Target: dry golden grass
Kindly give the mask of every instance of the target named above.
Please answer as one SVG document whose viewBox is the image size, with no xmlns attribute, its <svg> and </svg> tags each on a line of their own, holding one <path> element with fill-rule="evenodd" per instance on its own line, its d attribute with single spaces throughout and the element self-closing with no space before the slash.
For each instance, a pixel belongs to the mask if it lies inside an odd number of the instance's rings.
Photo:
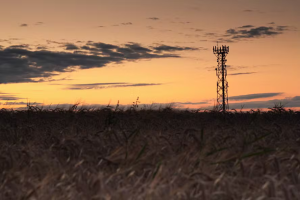
<svg viewBox="0 0 300 200">
<path fill-rule="evenodd" d="M 61 200 L 72 199 L 76 200 L 143 199 L 151 200 L 172 199 L 232 200 L 271 199 L 300 199 L 300 113 L 276 109 L 269 112 L 228 113 L 224 115 L 217 112 L 203 112 L 177 111 L 170 108 L 158 110 L 138 110 L 134 109 L 123 111 L 110 108 L 89 110 L 79 109 L 75 106 L 69 110 L 56 109 L 52 110 L 45 110 L 30 106 L 27 111 L 16 111 L 0 110 L 0 200 L 7 200 L 51 200 Z"/>
</svg>

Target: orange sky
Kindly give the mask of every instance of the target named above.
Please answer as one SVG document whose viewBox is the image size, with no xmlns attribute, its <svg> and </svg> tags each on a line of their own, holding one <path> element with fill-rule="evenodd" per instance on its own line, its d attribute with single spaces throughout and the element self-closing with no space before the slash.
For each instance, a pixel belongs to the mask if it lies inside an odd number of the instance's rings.
<svg viewBox="0 0 300 200">
<path fill-rule="evenodd" d="M 142 104 L 177 102 L 179 107 L 206 108 L 216 102 L 216 83 L 217 79 L 214 69 L 217 63 L 211 48 L 219 41 L 219 45 L 230 45 L 230 51 L 227 57 L 229 90 L 229 95 L 231 108 L 239 108 L 242 104 L 254 108 L 269 107 L 280 101 L 291 107 L 300 107 L 300 93 L 298 83 L 300 72 L 300 42 L 299 27 L 300 15 L 298 11 L 300 4 L 299 0 L 254 0 L 250 1 L 230 0 L 225 1 L 217 0 L 203 1 L 193 0 L 36 0 L 13 0 L 1 2 L 0 18 L 1 29 L 0 36 L 0 77 L 1 87 L 0 91 L 1 107 L 22 107 L 27 101 L 45 104 L 72 104 L 79 101 L 88 104 L 115 104 L 119 99 L 121 104 L 130 104 L 139 96 Z M 110 61 L 103 65 L 97 64 L 75 66 L 75 63 L 89 63 L 92 56 L 105 57 Z M 104 47 L 96 52 L 83 47 L 91 48 L 100 43 L 114 45 L 112 52 L 105 54 Z M 123 53 L 121 58 L 114 55 L 122 48 L 131 51 L 137 46 L 148 49 L 144 51 L 140 49 L 131 54 Z M 71 55 L 75 51 L 80 51 L 76 61 Z M 48 73 L 53 74 L 46 79 L 41 77 Z M 164 46 L 168 48 L 159 52 L 158 48 Z M 68 45 L 77 48 L 67 50 Z M 65 61 L 64 52 L 69 52 Z M 127 48 L 126 44 L 136 44 Z M 153 57 L 149 59 L 149 52 Z"/>
</svg>

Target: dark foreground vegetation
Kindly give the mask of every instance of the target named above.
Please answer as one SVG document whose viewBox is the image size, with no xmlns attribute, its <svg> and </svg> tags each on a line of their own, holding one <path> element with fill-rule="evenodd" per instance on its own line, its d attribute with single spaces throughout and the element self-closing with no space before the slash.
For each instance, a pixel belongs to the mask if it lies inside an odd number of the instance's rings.
<svg viewBox="0 0 300 200">
<path fill-rule="evenodd" d="M 224 200 L 284 199 L 291 200 L 300 198 L 300 113 L 279 108 L 275 108 L 267 112 L 254 111 L 241 113 L 237 112 L 223 114 L 215 111 L 204 112 L 178 111 L 168 108 L 157 110 L 138 110 L 134 107 L 125 111 L 113 108 L 95 109 L 78 109 L 76 105 L 68 110 L 56 109 L 46 110 L 31 106 L 25 111 L 0 110 L 0 200 L 68 200 L 141 199 L 158 200 L 181 199 Z"/>
</svg>

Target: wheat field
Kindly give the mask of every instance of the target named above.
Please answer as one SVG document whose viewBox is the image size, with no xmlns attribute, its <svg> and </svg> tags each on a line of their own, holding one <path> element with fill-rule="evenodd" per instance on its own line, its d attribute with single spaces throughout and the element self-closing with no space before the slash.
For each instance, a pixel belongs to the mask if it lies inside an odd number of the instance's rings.
<svg viewBox="0 0 300 200">
<path fill-rule="evenodd" d="M 300 199 L 300 112 L 276 108 L 266 112 L 257 111 L 222 113 L 215 111 L 198 112 L 177 110 L 170 107 L 157 110 L 135 108 L 124 110 L 113 108 L 89 109 L 79 108 L 75 105 L 69 109 L 46 109 L 30 106 L 27 110 L 17 111 L 1 109 L 0 117 L 0 200 L 63 200 L 70 199 L 78 200 L 141 199 L 154 200 L 177 199 L 228 200 Z"/>
</svg>

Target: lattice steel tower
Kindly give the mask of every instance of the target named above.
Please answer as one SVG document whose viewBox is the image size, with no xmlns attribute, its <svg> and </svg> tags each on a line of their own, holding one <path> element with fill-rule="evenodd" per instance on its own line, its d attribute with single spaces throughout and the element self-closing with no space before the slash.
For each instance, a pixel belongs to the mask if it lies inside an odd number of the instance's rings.
<svg viewBox="0 0 300 200">
<path fill-rule="evenodd" d="M 229 46 L 223 46 L 222 44 L 222 47 L 214 46 L 213 48 L 213 52 L 217 57 L 218 66 L 217 67 L 215 70 L 216 70 L 216 74 L 218 78 L 217 83 L 217 105 L 218 110 L 222 110 L 224 112 L 229 109 L 228 98 L 228 83 L 226 79 L 227 75 L 227 71 L 225 63 L 227 62 L 226 57 L 229 52 Z"/>
</svg>

